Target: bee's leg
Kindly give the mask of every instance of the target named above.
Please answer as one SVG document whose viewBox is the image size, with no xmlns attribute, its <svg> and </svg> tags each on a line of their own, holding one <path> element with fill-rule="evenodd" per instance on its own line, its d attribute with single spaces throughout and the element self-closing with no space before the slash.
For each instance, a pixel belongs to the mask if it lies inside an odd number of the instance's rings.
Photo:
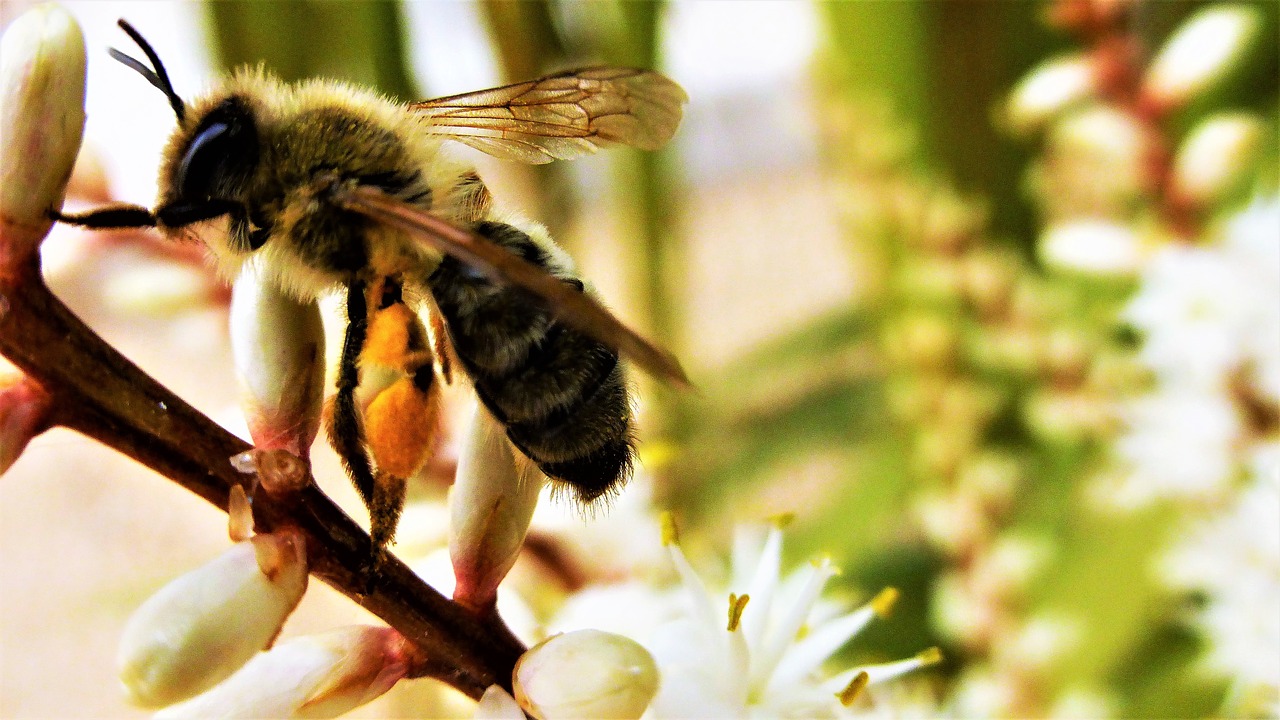
<svg viewBox="0 0 1280 720">
<path fill-rule="evenodd" d="M 366 373 L 378 367 L 390 370 L 398 377 L 379 391 L 365 410 L 366 443 L 378 467 L 373 504 L 370 509 L 374 542 L 386 544 L 391 541 L 404 505 L 408 479 L 416 475 L 429 459 L 437 440 L 440 392 L 435 382 L 433 357 L 427 345 L 425 329 L 416 314 L 403 302 L 400 283 L 388 277 L 384 282 L 377 309 L 371 316 L 369 331 L 361 361 Z"/>
<path fill-rule="evenodd" d="M 50 210 L 49 216 L 53 221 L 96 229 L 131 228 L 156 227 L 157 222 L 156 216 L 147 208 L 134 205 L 115 205 L 77 214 L 64 214 L 56 210 Z"/>
<path fill-rule="evenodd" d="M 355 394 L 359 381 L 358 358 L 366 340 L 368 325 L 368 311 L 365 293 L 366 283 L 362 280 L 354 280 L 347 286 L 347 325 L 339 367 L 336 392 L 327 428 L 330 441 L 365 505 L 372 510 L 375 504 L 376 481 L 369 456 L 365 446 L 364 433 Z M 385 548 L 377 544 L 376 531 L 373 550 L 375 562 Z"/>
</svg>

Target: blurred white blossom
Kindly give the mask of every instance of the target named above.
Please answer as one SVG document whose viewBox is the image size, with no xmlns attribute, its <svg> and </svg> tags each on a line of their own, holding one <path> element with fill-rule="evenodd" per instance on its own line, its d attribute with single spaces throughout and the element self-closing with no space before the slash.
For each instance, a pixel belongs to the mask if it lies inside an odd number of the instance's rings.
<svg viewBox="0 0 1280 720">
<path fill-rule="evenodd" d="M 1123 481 L 1118 500 L 1139 503 L 1164 495 L 1202 498 L 1216 496 L 1228 490 L 1242 463 L 1240 450 L 1249 440 L 1247 402 L 1274 404 L 1280 401 L 1280 197 L 1256 203 L 1227 220 L 1218 231 L 1209 231 L 1199 245 L 1174 245 L 1157 251 L 1141 275 L 1139 288 L 1124 312 L 1124 319 L 1141 333 L 1140 361 L 1154 373 L 1153 391 L 1128 402 L 1122 413 L 1128 430 L 1116 443 L 1116 453 L 1127 463 L 1129 476 Z"/>
<path fill-rule="evenodd" d="M 1155 100 L 1165 106 L 1178 106 L 1204 92 L 1226 75 L 1233 71 L 1244 58 L 1264 25 L 1259 9 L 1242 3 L 1211 6 L 1195 14 L 1176 31 L 1160 50 L 1148 68 L 1144 90 Z"/>
<path fill-rule="evenodd" d="M 1251 454 L 1245 487 L 1225 511 L 1198 522 L 1165 561 L 1165 574 L 1178 586 L 1204 592 L 1209 599 L 1195 620 L 1210 642 L 1208 661 L 1213 668 L 1236 682 L 1243 693 L 1260 689 L 1280 698 L 1280 590 L 1280 441 L 1272 440 L 1256 447 Z"/>
<path fill-rule="evenodd" d="M 1256 329 L 1250 326 L 1254 313 L 1250 301 L 1248 283 L 1243 281 L 1219 247 L 1189 247 L 1180 245 L 1164 248 L 1156 253 L 1142 274 L 1140 289 L 1125 310 L 1124 318 L 1142 333 L 1143 341 L 1140 356 L 1164 384 L 1211 389 L 1220 387 L 1231 370 L 1241 365 L 1245 352 L 1245 336 Z"/>
<path fill-rule="evenodd" d="M 1120 505 L 1140 505 L 1160 497 L 1210 497 L 1225 490 L 1234 470 L 1237 459 L 1235 446 L 1244 430 L 1238 410 L 1223 393 L 1192 389 L 1168 389 L 1133 400 L 1123 409 L 1128 431 L 1116 441 L 1116 453 L 1125 462 L 1129 472 L 1111 500 Z"/>
</svg>

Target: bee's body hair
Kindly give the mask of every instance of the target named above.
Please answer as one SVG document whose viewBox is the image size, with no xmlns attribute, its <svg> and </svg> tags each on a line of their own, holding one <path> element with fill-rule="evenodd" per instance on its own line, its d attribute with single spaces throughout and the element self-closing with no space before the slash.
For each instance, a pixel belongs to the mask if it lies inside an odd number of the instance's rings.
<svg viewBox="0 0 1280 720">
<path fill-rule="evenodd" d="M 482 402 L 503 425 L 515 449 L 553 479 L 566 482 L 584 503 L 612 493 L 629 477 L 634 444 L 629 393 L 619 355 L 603 343 L 556 320 L 543 301 L 522 290 L 493 282 L 466 264 L 413 241 L 396 230 L 341 209 L 316 189 L 322 173 L 356 185 L 373 185 L 392 196 L 475 231 L 583 291 L 571 260 L 540 225 L 494 207 L 487 189 L 471 165 L 455 157 L 402 106 L 373 93 L 320 79 L 289 86 L 258 69 L 242 71 L 188 108 L 181 129 L 167 147 L 159 208 L 173 207 L 194 182 L 188 178 L 200 132 L 216 123 L 236 126 L 240 136 L 255 138 L 252 169 L 237 174 L 233 165 L 223 164 L 209 192 L 244 199 L 224 220 L 194 226 L 224 276 L 236 277 L 245 262 L 255 262 L 275 284 L 303 300 L 340 289 L 352 290 L 388 277 L 404 285 L 409 295 L 429 295 L 444 320 L 453 352 L 467 371 Z M 343 352 L 335 430 L 351 475 L 366 497 L 372 490 L 367 460 L 361 455 L 353 400 L 356 348 Z M 351 317 L 347 345 L 363 336 L 364 324 Z M 190 226 L 169 230 L 191 232 Z"/>
</svg>

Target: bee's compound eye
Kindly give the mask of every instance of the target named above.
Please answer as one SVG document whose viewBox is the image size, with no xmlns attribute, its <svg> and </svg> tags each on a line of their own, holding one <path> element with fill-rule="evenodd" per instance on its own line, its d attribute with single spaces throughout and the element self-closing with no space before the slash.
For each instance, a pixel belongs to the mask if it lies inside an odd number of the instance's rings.
<svg viewBox="0 0 1280 720">
<path fill-rule="evenodd" d="M 189 201 L 232 195 L 235 187 L 250 172 L 257 161 L 256 133 L 249 110 L 237 98 L 232 98 L 209 113 L 201 122 L 191 142 L 182 156 L 174 180 L 182 198 Z"/>
</svg>

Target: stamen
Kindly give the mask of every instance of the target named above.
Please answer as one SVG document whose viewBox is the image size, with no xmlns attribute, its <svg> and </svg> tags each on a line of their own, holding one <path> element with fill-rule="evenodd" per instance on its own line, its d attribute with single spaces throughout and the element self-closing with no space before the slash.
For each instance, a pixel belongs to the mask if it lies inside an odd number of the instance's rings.
<svg viewBox="0 0 1280 720">
<path fill-rule="evenodd" d="M 670 546 L 675 545 L 678 541 L 678 532 L 674 518 L 671 512 L 667 511 L 663 511 L 660 516 L 661 539 L 663 546 Z"/>
<path fill-rule="evenodd" d="M 784 529 L 794 521 L 795 513 L 791 512 L 779 513 L 768 518 L 769 522 L 776 528 L 780 530 Z"/>
<path fill-rule="evenodd" d="M 873 610 L 879 617 L 884 618 L 889 616 L 897 602 L 900 596 L 900 592 L 896 588 L 890 587 L 886 587 L 869 603 Z"/>
<path fill-rule="evenodd" d="M 912 657 L 897 661 L 873 665 L 863 666 L 861 670 L 868 673 L 870 677 L 869 683 L 874 685 L 896 678 L 924 667 L 935 665 L 941 662 L 943 657 L 939 648 L 933 647 L 920 652 Z"/>
<path fill-rule="evenodd" d="M 744 594 L 740 596 L 730 593 L 729 598 L 729 613 L 727 630 L 734 633 L 738 630 L 743 612 L 750 598 L 749 594 Z"/>
<path fill-rule="evenodd" d="M 869 676 L 867 672 L 863 671 L 856 674 L 846 687 L 835 695 L 843 707 L 850 707 L 861 695 L 869 683 Z"/>
<path fill-rule="evenodd" d="M 921 667 L 925 667 L 935 665 L 941 663 L 944 657 L 940 649 L 935 646 L 922 651 L 914 657 L 921 663 Z"/>
</svg>

